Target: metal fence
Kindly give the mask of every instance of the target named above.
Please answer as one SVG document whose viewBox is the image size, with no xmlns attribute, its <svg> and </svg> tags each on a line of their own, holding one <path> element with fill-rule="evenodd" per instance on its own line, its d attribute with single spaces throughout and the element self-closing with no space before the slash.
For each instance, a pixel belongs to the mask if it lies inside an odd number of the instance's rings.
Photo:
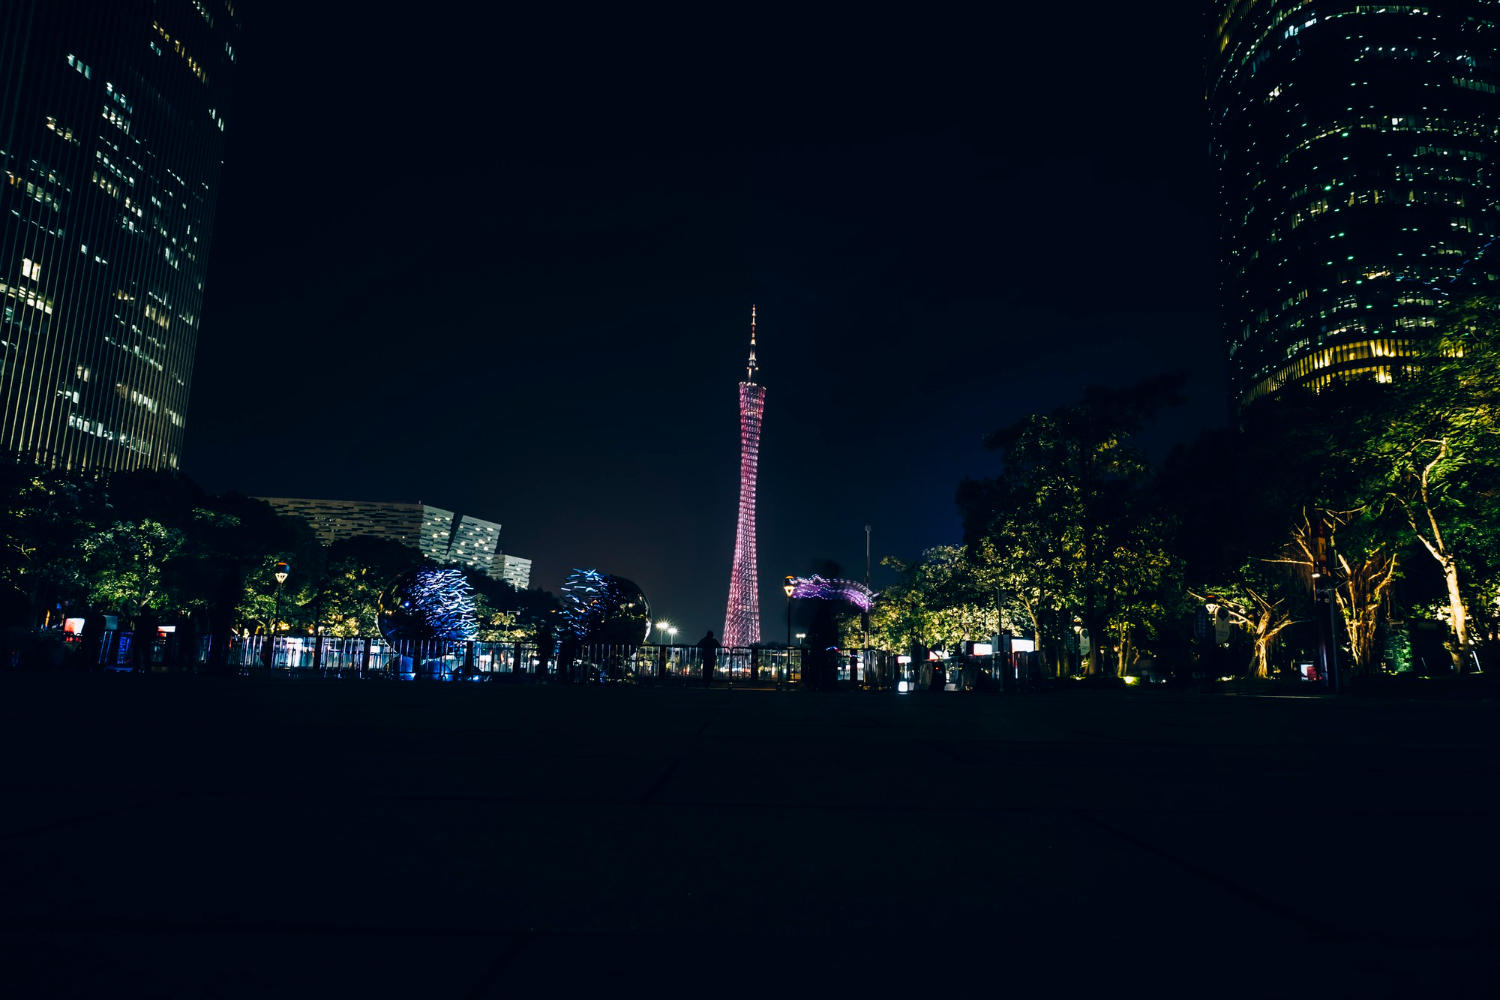
<svg viewBox="0 0 1500 1000">
<path fill-rule="evenodd" d="M 709 671 L 700 648 L 687 645 L 604 645 L 563 643 L 546 654 L 532 643 L 431 640 L 387 641 L 325 637 L 252 635 L 232 637 L 227 656 L 228 665 L 245 673 L 256 671 L 315 672 L 340 676 L 372 676 L 408 680 L 557 680 L 570 683 L 619 683 L 685 686 L 689 684 L 795 686 L 802 681 L 802 649 L 720 648 Z M 208 663 L 211 650 L 207 644 L 195 655 L 195 663 Z"/>
<path fill-rule="evenodd" d="M 507 642 L 469 642 L 445 640 L 378 640 L 358 638 L 253 635 L 232 637 L 227 656 L 227 664 L 244 672 L 260 669 L 351 677 L 373 676 L 400 679 L 469 679 L 538 677 L 556 670 L 551 656 L 543 660 L 535 644 Z"/>
<path fill-rule="evenodd" d="M 12 669 L 29 663 L 41 668 L 77 665 L 121 671 L 225 666 L 242 673 L 410 680 L 484 680 L 510 682 L 558 681 L 581 684 L 633 684 L 646 686 L 797 687 L 804 683 L 804 659 L 811 651 L 801 648 L 719 647 L 710 670 L 696 645 L 581 645 L 567 641 L 544 652 L 534 643 L 428 640 L 395 641 L 324 636 L 232 636 L 226 649 L 215 651 L 213 636 L 198 634 L 156 636 L 150 643 L 137 643 L 129 630 L 103 632 L 97 642 L 64 641 L 60 635 L 18 629 L 5 631 L 5 660 Z M 969 657 L 961 661 L 905 663 L 894 653 L 873 649 L 840 650 L 835 664 L 838 683 L 885 690 L 975 690 L 1028 685 L 1018 656 Z"/>
<path fill-rule="evenodd" d="M 705 660 L 703 649 L 690 645 L 643 644 L 639 645 L 587 645 L 561 649 L 565 676 L 572 682 L 621 682 L 661 686 L 709 685 L 714 686 L 793 686 L 801 682 L 802 650 L 749 647 L 720 647 L 710 662 Z"/>
</svg>

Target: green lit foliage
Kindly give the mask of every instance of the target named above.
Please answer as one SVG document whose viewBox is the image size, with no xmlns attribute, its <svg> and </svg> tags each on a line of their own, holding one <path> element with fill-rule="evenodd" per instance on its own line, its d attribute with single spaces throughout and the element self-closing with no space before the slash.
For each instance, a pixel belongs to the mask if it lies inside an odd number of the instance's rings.
<svg viewBox="0 0 1500 1000">
<path fill-rule="evenodd" d="M 1331 592 L 1341 617 L 1349 664 L 1356 673 L 1374 668 L 1378 661 L 1377 637 L 1383 612 L 1400 577 L 1406 541 L 1395 518 L 1383 508 L 1370 470 L 1371 434 L 1389 416 L 1392 388 L 1371 381 L 1337 382 L 1317 392 L 1293 389 L 1251 405 L 1240 416 L 1240 427 L 1213 432 L 1170 460 L 1163 476 L 1165 494 L 1182 524 L 1181 543 L 1194 592 L 1225 592 L 1236 598 L 1252 637 L 1261 636 L 1252 660 L 1256 674 L 1269 668 L 1269 643 L 1312 615 L 1313 556 L 1319 518 L 1329 531 Z"/>
<path fill-rule="evenodd" d="M 1484 297 L 1461 302 L 1446 315 L 1446 325 L 1421 359 L 1390 391 L 1390 405 L 1365 419 L 1366 467 L 1372 504 L 1397 516 L 1415 547 L 1438 565 L 1447 599 L 1445 618 L 1455 634 L 1451 652 L 1458 670 L 1468 669 L 1472 639 L 1468 605 L 1474 588 L 1491 594 L 1500 563 L 1500 393 L 1500 300 Z"/>
<path fill-rule="evenodd" d="M 965 520 L 965 535 L 970 558 L 986 589 L 996 592 L 998 603 L 1017 606 L 1023 614 L 1010 616 L 1003 624 L 1012 634 L 1032 633 L 1044 657 L 1049 651 L 1060 655 L 1068 624 L 1064 619 L 1067 604 L 1060 581 L 1065 560 L 1066 526 L 1057 518 L 1063 513 L 1059 506 L 1035 503 L 1021 476 L 1004 476 L 981 480 L 964 480 L 959 487 L 956 501 Z"/>
<path fill-rule="evenodd" d="M 81 599 L 87 587 L 79 554 L 81 541 L 92 531 L 88 512 L 97 504 L 95 480 L 76 477 L 24 463 L 0 462 L 0 491 L 5 507 L 5 517 L 0 519 L 0 580 L 7 589 L 13 611 L 7 616 L 13 624 L 35 625 L 41 608 Z"/>
<path fill-rule="evenodd" d="M 1001 574 L 1017 582 L 1016 592 L 1036 606 L 1038 627 L 1045 614 L 1056 636 L 1070 611 L 1095 638 L 1086 661 L 1090 674 L 1101 671 L 1107 631 L 1145 625 L 1148 635 L 1165 611 L 1179 565 L 1168 545 L 1172 522 L 1148 487 L 1151 469 L 1143 452 L 1128 442 L 1160 409 L 1181 402 L 1180 392 L 1185 376 L 1177 373 L 1150 378 L 1121 390 L 1089 386 L 1080 402 L 1043 414 L 1032 415 L 987 437 L 987 447 L 1004 452 L 1004 470 L 998 478 L 961 483 L 957 497 L 970 547 L 989 541 Z"/>
<path fill-rule="evenodd" d="M 397 577 L 421 564 L 423 559 L 419 550 L 396 541 L 369 536 L 359 536 L 336 541 L 327 548 L 326 569 L 318 594 L 313 602 L 314 616 L 324 632 L 338 637 L 379 636 L 377 618 L 379 596 Z"/>
<path fill-rule="evenodd" d="M 184 535 L 180 529 L 150 518 L 137 520 L 107 522 L 82 540 L 80 550 L 84 563 L 88 602 L 95 609 L 132 616 L 149 609 L 155 611 L 170 610 L 171 599 L 165 588 L 163 566 L 183 547 Z"/>
<path fill-rule="evenodd" d="M 478 631 L 476 638 L 482 641 L 507 641 L 512 642 L 529 640 L 535 633 L 535 622 L 528 628 L 522 622 L 515 588 L 507 582 L 495 579 L 469 568 L 465 574 L 473 590 L 473 600 Z"/>
<path fill-rule="evenodd" d="M 479 631 L 477 638 L 483 641 L 506 642 L 535 642 L 539 631 L 548 626 L 556 627 L 556 619 L 562 605 L 552 593 L 540 590 L 518 590 L 507 581 L 497 580 L 471 568 L 462 567 L 473 590 L 473 599 Z"/>
<path fill-rule="evenodd" d="M 976 565 L 964 547 L 949 545 L 927 549 L 919 561 L 909 563 L 889 556 L 881 562 L 896 569 L 900 575 L 898 582 L 879 595 L 870 613 L 871 645 L 888 650 L 902 649 L 914 642 L 931 648 L 958 649 L 964 640 L 983 640 L 1001 630 L 996 591 L 987 585 L 982 566 Z M 856 613 L 845 628 L 851 640 L 861 621 Z"/>
</svg>

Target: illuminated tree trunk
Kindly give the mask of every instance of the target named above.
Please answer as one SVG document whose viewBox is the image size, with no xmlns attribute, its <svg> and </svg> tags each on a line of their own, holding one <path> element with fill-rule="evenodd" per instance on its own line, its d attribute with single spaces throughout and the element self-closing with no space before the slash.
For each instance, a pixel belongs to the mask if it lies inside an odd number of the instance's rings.
<svg viewBox="0 0 1500 1000">
<path fill-rule="evenodd" d="M 1272 601 L 1244 585 L 1244 591 L 1254 603 L 1254 608 L 1242 608 L 1220 598 L 1213 599 L 1251 632 L 1253 644 L 1251 667 L 1255 677 L 1265 679 L 1270 677 L 1270 650 L 1279 634 L 1298 621 L 1285 611 L 1285 600 Z M 1207 602 L 1210 598 L 1188 591 L 1197 600 Z"/>
<path fill-rule="evenodd" d="M 1376 636 L 1380 609 L 1394 581 L 1398 563 L 1398 555 L 1382 544 L 1363 554 L 1362 558 L 1353 560 L 1346 554 L 1338 553 L 1333 561 L 1335 579 L 1334 598 L 1344 622 L 1354 668 L 1358 671 L 1371 670 L 1377 661 Z M 1293 532 L 1293 544 L 1298 551 L 1298 557 L 1272 561 L 1293 563 L 1304 567 L 1311 573 L 1314 562 L 1315 533 L 1311 519 L 1305 513 Z M 1332 532 L 1346 520 L 1348 514 L 1329 511 L 1325 514 Z"/>
<path fill-rule="evenodd" d="M 1043 635 L 1039 614 L 1040 597 L 1034 603 L 1024 591 L 1019 591 L 1021 598 L 1025 605 L 1028 616 L 1032 622 L 1035 639 L 1035 652 L 1038 663 L 1045 663 L 1045 657 Z"/>
<path fill-rule="evenodd" d="M 1418 483 L 1421 507 L 1430 535 L 1420 528 L 1417 512 L 1408 504 L 1398 498 L 1413 533 L 1438 564 L 1443 574 L 1448 597 L 1451 623 L 1454 636 L 1454 645 L 1451 651 L 1455 671 L 1462 673 L 1467 669 L 1471 639 L 1468 621 L 1460 590 L 1459 571 L 1457 559 L 1447 546 L 1445 538 L 1429 501 L 1429 486 L 1430 474 L 1437 465 L 1449 456 L 1448 440 L 1444 438 L 1436 441 L 1440 446 L 1437 456 L 1421 470 Z"/>
<path fill-rule="evenodd" d="M 1257 618 L 1254 631 L 1254 676 L 1261 679 L 1266 679 L 1270 677 L 1269 661 L 1272 615 L 1269 610 L 1262 610 Z"/>
<path fill-rule="evenodd" d="M 1442 562 L 1449 600 L 1456 645 L 1454 652 L 1454 663 L 1456 672 L 1463 673 L 1467 671 L 1471 639 L 1466 613 L 1460 592 L 1456 560 L 1448 555 Z"/>
</svg>

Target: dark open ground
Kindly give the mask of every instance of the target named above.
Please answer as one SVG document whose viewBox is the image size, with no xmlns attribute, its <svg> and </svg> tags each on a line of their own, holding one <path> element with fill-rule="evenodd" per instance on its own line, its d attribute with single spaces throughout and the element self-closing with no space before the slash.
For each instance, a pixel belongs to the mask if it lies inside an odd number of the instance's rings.
<svg viewBox="0 0 1500 1000">
<path fill-rule="evenodd" d="M 1488 996 L 1497 968 L 1495 704 L 1063 693 L 1039 696 L 814 694 L 8 673 L 0 676 L 4 722 L 2 975 L 24 995 L 181 997 L 338 996 L 488 997 L 605 992 L 925 992 L 948 982 L 1062 997 L 1086 988 L 1174 995 Z"/>
</svg>

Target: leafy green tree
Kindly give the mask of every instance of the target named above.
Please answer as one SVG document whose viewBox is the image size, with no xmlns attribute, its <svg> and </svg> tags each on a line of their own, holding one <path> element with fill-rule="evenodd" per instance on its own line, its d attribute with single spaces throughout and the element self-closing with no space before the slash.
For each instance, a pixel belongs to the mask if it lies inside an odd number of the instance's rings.
<svg viewBox="0 0 1500 1000">
<path fill-rule="evenodd" d="M 82 540 L 80 548 L 84 563 L 88 601 L 94 608 L 133 617 L 149 609 L 155 611 L 171 610 L 163 568 L 185 542 L 182 530 L 150 518 L 137 520 L 108 522 Z"/>
<path fill-rule="evenodd" d="M 1292 389 L 1253 404 L 1240 414 L 1239 426 L 1213 431 L 1171 456 L 1159 479 L 1162 497 L 1181 526 L 1178 543 L 1192 594 L 1224 596 L 1221 602 L 1252 636 L 1253 673 L 1268 674 L 1272 643 L 1312 614 L 1314 556 L 1318 521 L 1325 525 L 1331 540 L 1328 581 L 1355 671 L 1371 670 L 1379 660 L 1377 639 L 1382 618 L 1400 574 L 1409 540 L 1403 526 L 1383 498 L 1385 479 L 1373 457 L 1373 439 L 1392 418 L 1393 387 L 1371 381 L 1336 382 L 1317 391 Z"/>
<path fill-rule="evenodd" d="M 1366 467 L 1373 480 L 1372 502 L 1395 511 L 1415 545 L 1436 563 L 1445 587 L 1455 669 L 1467 670 L 1473 639 L 1466 599 L 1470 576 L 1493 578 L 1500 538 L 1500 300 L 1486 297 L 1467 300 L 1448 312 L 1445 327 L 1391 389 L 1391 404 L 1366 419 Z"/>
<path fill-rule="evenodd" d="M 1252 676 L 1270 677 L 1273 651 L 1286 632 L 1311 618 L 1310 570 L 1267 560 L 1286 556 L 1296 516 L 1310 500 L 1305 481 L 1310 474 L 1291 458 L 1281 439 L 1282 427 L 1254 419 L 1262 413 L 1254 409 L 1248 424 L 1207 430 L 1191 443 L 1173 450 L 1157 478 L 1157 492 L 1179 527 L 1174 548 L 1182 560 L 1187 600 L 1181 610 L 1190 615 L 1206 602 L 1221 605 L 1250 638 Z"/>
<path fill-rule="evenodd" d="M 285 559 L 292 568 L 281 601 L 282 621 L 302 626 L 312 625 L 316 610 L 313 601 L 323 580 L 324 551 L 309 525 L 301 518 L 280 515 L 265 501 L 233 494 L 210 497 L 199 495 L 183 521 L 185 543 L 165 567 L 179 606 L 200 616 L 217 637 L 216 647 L 222 648 L 233 630 L 268 626 L 275 599 L 274 563 Z"/>
<path fill-rule="evenodd" d="M 987 586 L 985 577 L 963 546 L 946 545 L 927 549 L 919 561 L 909 563 L 889 556 L 881 562 L 899 570 L 899 581 L 880 595 L 870 613 L 872 643 L 889 650 L 904 648 L 913 641 L 929 647 L 957 649 L 963 641 L 991 636 L 1002 629 L 994 590 Z M 858 627 L 859 616 L 849 615 L 849 628 Z"/>
<path fill-rule="evenodd" d="M 379 597 L 400 575 L 421 565 L 423 558 L 421 551 L 397 541 L 370 536 L 358 536 L 333 542 L 327 549 L 326 570 L 315 602 L 316 616 L 328 634 L 342 637 L 379 636 L 377 619 Z"/>
<path fill-rule="evenodd" d="M 1132 618 L 1158 614 L 1165 604 L 1160 595 L 1174 574 L 1174 558 L 1167 545 L 1170 522 L 1147 488 L 1151 468 L 1142 450 L 1127 443 L 1162 409 L 1181 402 L 1182 372 L 1149 378 L 1122 390 L 1088 386 L 1081 401 L 1045 414 L 1034 414 L 988 436 L 986 446 L 1005 453 L 1002 476 L 960 486 L 958 499 L 969 544 L 990 538 L 997 552 L 1014 552 L 1014 571 L 1030 574 L 1031 591 L 1056 607 L 1073 609 L 1095 639 L 1085 660 L 1089 674 L 1101 671 L 1106 631 Z M 1028 571 L 1020 566 L 1028 549 L 1043 558 Z"/>
<path fill-rule="evenodd" d="M 1061 623 L 1068 605 L 1060 583 L 1066 554 L 1066 525 L 1052 518 L 1063 513 L 1060 505 L 1037 504 L 1022 478 L 1004 476 L 981 480 L 965 479 L 958 488 L 957 503 L 965 518 L 965 538 L 975 570 L 985 587 L 994 591 L 997 604 L 1019 605 L 1044 661 L 1049 651 L 1060 662 L 1066 625 Z M 1027 630 L 1014 616 L 1003 625 L 1016 635 Z"/>
<path fill-rule="evenodd" d="M 23 462 L 0 462 L 0 496 L 4 500 L 6 516 L 0 519 L 0 578 L 24 607 L 24 623 L 35 628 L 41 609 L 55 602 L 81 599 L 86 589 L 80 550 L 83 541 L 91 532 L 90 511 L 99 504 L 95 478 L 51 470 Z"/>
<path fill-rule="evenodd" d="M 473 599 L 478 630 L 476 638 L 483 641 L 504 642 L 526 641 L 534 635 L 536 623 L 522 624 L 517 590 L 506 581 L 498 580 L 471 568 L 465 568 L 465 575 L 473 590 Z"/>
</svg>

